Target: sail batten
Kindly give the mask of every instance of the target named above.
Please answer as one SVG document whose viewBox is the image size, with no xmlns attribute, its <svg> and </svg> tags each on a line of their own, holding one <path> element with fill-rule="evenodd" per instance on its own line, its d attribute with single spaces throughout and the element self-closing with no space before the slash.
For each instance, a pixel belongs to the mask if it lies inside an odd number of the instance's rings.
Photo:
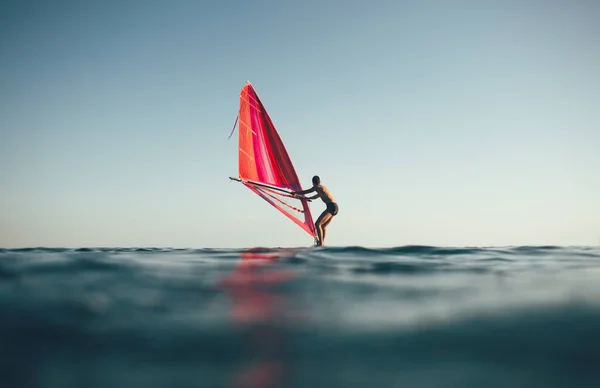
<svg viewBox="0 0 600 388">
<path fill-rule="evenodd" d="M 301 190 L 301 186 L 292 162 L 280 137 L 262 102 L 255 91 L 252 85 L 249 83 L 242 88 L 240 95 L 239 128 L 238 174 L 241 182 L 252 191 L 281 212 L 312 236 L 316 235 L 308 200 L 291 196 L 288 192 Z"/>
</svg>

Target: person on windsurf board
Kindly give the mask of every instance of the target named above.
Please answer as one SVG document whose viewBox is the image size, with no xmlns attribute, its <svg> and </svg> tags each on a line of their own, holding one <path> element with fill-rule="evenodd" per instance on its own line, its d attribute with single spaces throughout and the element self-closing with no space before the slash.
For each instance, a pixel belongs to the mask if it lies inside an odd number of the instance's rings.
<svg viewBox="0 0 600 388">
<path fill-rule="evenodd" d="M 326 208 L 318 218 L 315 224 L 317 235 L 316 246 L 323 246 L 324 244 L 326 233 L 326 228 L 333 218 L 338 212 L 338 206 L 330 192 L 320 181 L 320 177 L 315 175 L 312 179 L 313 186 L 309 189 L 291 192 L 292 195 L 298 196 L 307 194 L 312 192 L 316 192 L 315 196 L 305 198 L 312 200 L 312 199 L 321 198 L 326 205 Z"/>
</svg>

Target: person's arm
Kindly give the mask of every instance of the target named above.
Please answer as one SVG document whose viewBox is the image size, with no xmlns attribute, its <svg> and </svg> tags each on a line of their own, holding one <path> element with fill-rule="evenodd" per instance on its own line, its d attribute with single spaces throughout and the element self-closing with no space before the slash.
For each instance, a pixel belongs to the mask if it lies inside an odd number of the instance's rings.
<svg viewBox="0 0 600 388">
<path fill-rule="evenodd" d="M 307 194 L 316 190 L 316 188 L 315 187 L 311 187 L 310 189 L 299 191 L 292 191 L 291 194 L 294 195 L 302 195 Z"/>
<path fill-rule="evenodd" d="M 305 197 L 310 200 L 319 198 L 320 195 L 318 193 L 313 196 L 311 197 Z"/>
</svg>

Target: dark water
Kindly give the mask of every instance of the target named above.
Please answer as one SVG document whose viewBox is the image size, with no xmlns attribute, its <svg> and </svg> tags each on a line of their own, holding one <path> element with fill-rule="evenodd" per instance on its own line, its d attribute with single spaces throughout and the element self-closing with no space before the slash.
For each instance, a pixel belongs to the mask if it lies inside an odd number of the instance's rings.
<svg viewBox="0 0 600 388">
<path fill-rule="evenodd" d="M 132 249 L 38 249 L 0 250 L 0 387 L 56 388 L 85 387 L 577 387 L 600 387 L 600 248 L 566 247 L 448 248 L 411 246 L 386 249 L 340 248 L 222 250 Z"/>
</svg>

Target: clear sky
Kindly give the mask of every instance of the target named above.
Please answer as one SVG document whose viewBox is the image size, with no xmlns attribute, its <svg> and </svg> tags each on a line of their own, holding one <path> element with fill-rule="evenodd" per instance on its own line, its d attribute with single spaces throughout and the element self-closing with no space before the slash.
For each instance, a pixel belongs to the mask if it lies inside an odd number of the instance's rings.
<svg viewBox="0 0 600 388">
<path fill-rule="evenodd" d="M 237 136 L 227 139 L 236 117 L 240 90 L 249 79 L 261 97 L 279 131 L 305 188 L 317 173 L 339 202 L 340 212 L 328 228 L 327 245 L 381 247 L 415 244 L 460 246 L 548 244 L 563 245 L 598 245 L 600 236 L 600 2 L 571 0 L 433 1 L 322 0 L 286 1 L 2 1 L 0 7 L 0 247 L 55 246 L 116 246 L 201 247 L 311 246 L 312 238 L 253 193 L 227 177 L 237 175 Z M 315 218 L 325 208 L 321 202 L 311 203 Z"/>
</svg>

